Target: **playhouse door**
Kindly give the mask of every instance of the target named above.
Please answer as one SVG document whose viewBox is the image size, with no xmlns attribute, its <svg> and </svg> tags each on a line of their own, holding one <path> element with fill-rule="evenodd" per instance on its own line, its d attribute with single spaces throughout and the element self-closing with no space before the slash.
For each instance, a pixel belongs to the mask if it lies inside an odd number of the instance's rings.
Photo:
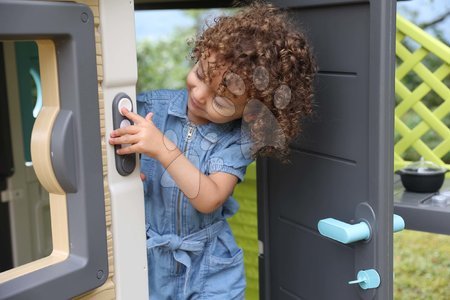
<svg viewBox="0 0 450 300">
<path fill-rule="evenodd" d="M 315 115 L 304 124 L 304 130 L 301 137 L 291 145 L 292 153 L 290 165 L 270 159 L 258 160 L 258 214 L 260 249 L 260 287 L 262 299 L 308 299 L 312 300 L 343 299 L 392 299 L 393 264 L 392 258 L 393 194 L 393 149 L 394 65 L 395 1 L 387 0 L 362 1 L 350 0 L 314 0 L 296 1 L 285 0 L 273 2 L 289 8 L 294 19 L 307 33 L 313 45 L 319 68 L 316 80 Z M 363 222 L 371 227 L 370 236 L 345 244 L 338 241 L 342 235 L 344 224 L 336 222 L 336 228 L 326 228 L 330 232 L 336 234 L 337 240 L 321 235 L 318 230 L 318 221 L 331 218 L 350 224 Z M 348 284 L 358 277 L 358 271 L 367 271 L 374 276 L 360 283 Z M 375 271 L 380 280 L 378 285 Z"/>
</svg>

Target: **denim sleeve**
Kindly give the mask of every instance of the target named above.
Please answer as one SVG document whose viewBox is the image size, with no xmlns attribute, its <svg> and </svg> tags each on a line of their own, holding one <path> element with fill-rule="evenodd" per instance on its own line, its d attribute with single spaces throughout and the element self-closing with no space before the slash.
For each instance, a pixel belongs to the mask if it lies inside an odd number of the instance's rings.
<svg viewBox="0 0 450 300">
<path fill-rule="evenodd" d="M 253 160 L 250 154 L 250 148 L 251 144 L 248 142 L 243 142 L 240 138 L 238 132 L 234 137 L 230 139 L 226 142 L 213 153 L 210 157 L 208 165 L 209 174 L 217 172 L 223 172 L 228 173 L 234 175 L 238 178 L 238 183 L 242 181 L 244 177 L 247 167 Z"/>
<path fill-rule="evenodd" d="M 145 92 L 138 94 L 136 98 L 137 108 L 137 112 L 140 116 L 145 117 L 152 109 L 152 99 L 153 101 L 152 93 L 150 90 L 149 92 Z"/>
</svg>

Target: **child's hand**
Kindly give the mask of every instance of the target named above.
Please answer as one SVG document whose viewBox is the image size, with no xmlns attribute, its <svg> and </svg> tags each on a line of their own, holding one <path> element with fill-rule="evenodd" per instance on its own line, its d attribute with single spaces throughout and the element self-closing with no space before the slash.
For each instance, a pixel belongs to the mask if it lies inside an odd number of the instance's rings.
<svg viewBox="0 0 450 300">
<path fill-rule="evenodd" d="M 150 113 L 144 118 L 134 113 L 129 111 L 125 108 L 122 108 L 122 114 L 130 120 L 134 122 L 134 124 L 126 127 L 117 129 L 111 132 L 109 142 L 111 145 L 128 144 L 128 146 L 118 149 L 117 153 L 121 155 L 133 153 L 142 153 L 148 156 L 156 158 L 164 151 L 167 145 L 164 145 L 169 142 L 167 138 L 164 141 L 164 137 L 160 130 L 156 127 L 152 121 L 153 113 Z"/>
</svg>

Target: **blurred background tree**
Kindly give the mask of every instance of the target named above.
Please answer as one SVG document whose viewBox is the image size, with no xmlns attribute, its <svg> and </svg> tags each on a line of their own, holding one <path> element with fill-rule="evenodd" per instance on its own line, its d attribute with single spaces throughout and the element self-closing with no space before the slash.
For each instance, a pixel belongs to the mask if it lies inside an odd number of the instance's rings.
<svg viewBox="0 0 450 300">
<path fill-rule="evenodd" d="M 182 13 L 193 21 L 190 26 L 180 27 L 176 27 L 172 33 L 161 39 L 154 41 L 150 39 L 144 39 L 137 42 L 138 79 L 137 88 L 137 93 L 148 90 L 164 89 L 179 89 L 185 87 L 185 80 L 188 73 L 194 62 L 190 59 L 191 45 L 196 35 L 208 24 L 213 21 L 214 17 L 220 14 L 233 14 L 233 9 L 194 9 L 190 10 L 183 10 Z"/>
<path fill-rule="evenodd" d="M 418 26 L 448 45 L 450 45 L 450 32 L 448 28 L 450 24 L 450 1 L 446 0 L 415 0 L 413 1 L 399 2 L 397 6 L 400 14 L 408 19 Z"/>
<path fill-rule="evenodd" d="M 190 48 L 188 45 L 188 37 L 193 37 L 196 31 L 194 27 L 188 28 L 180 28 L 174 31 L 172 35 L 158 41 L 153 41 L 149 39 L 145 39 L 137 43 L 138 78 L 137 89 L 138 93 L 144 91 L 164 88 L 171 89 L 179 89 L 185 87 L 185 78 L 192 64 L 189 58 Z"/>
</svg>

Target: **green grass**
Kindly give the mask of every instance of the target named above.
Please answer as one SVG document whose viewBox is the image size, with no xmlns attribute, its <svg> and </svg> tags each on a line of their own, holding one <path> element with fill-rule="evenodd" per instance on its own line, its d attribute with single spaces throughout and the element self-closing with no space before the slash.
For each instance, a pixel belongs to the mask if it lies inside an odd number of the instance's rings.
<svg viewBox="0 0 450 300">
<path fill-rule="evenodd" d="M 405 230 L 394 235 L 394 300 L 446 300 L 450 299 L 450 236 Z"/>
</svg>

